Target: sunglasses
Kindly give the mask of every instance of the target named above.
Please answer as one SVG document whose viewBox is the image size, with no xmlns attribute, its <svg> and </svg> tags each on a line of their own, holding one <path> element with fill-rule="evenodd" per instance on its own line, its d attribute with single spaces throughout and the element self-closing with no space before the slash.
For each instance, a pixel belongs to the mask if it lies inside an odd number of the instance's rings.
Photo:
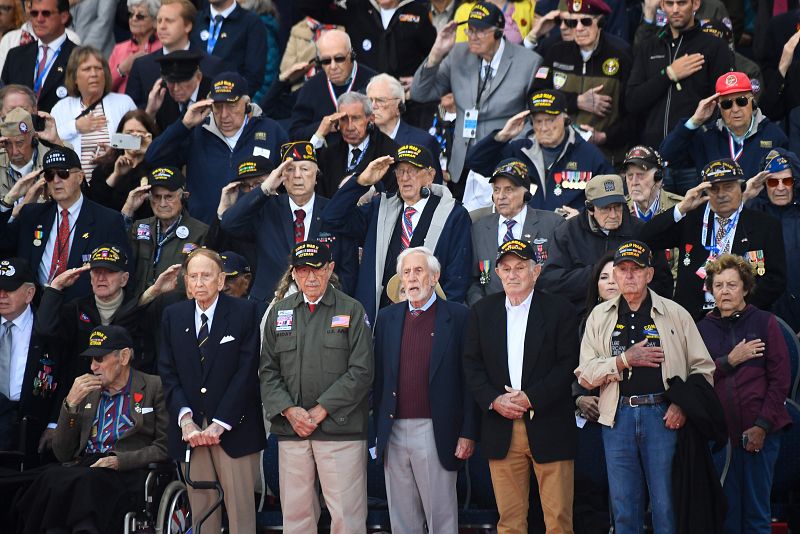
<svg viewBox="0 0 800 534">
<path fill-rule="evenodd" d="M 591 17 L 585 17 L 578 19 L 560 19 L 565 25 L 567 27 L 573 29 L 577 27 L 578 23 L 585 27 L 591 27 L 594 23 L 594 19 Z"/>
<path fill-rule="evenodd" d="M 338 55 L 331 58 L 319 58 L 319 62 L 321 65 L 328 66 L 332 63 L 340 64 L 346 62 L 349 56 L 342 55 Z"/>
<path fill-rule="evenodd" d="M 733 99 L 729 99 L 720 101 L 719 105 L 721 109 L 725 110 L 729 110 L 733 107 L 734 103 L 739 107 L 742 108 L 748 105 L 751 99 L 745 96 L 740 96 Z"/>
<path fill-rule="evenodd" d="M 766 182 L 768 186 L 773 188 L 778 187 L 778 185 L 782 183 L 785 187 L 792 187 L 794 183 L 794 177 L 786 177 L 784 178 L 767 178 Z"/>
<path fill-rule="evenodd" d="M 132 18 L 138 21 L 146 20 L 145 19 L 149 16 L 144 14 L 138 13 L 133 13 L 129 12 L 129 19 Z"/>
<path fill-rule="evenodd" d="M 38 18 L 40 15 L 44 18 L 48 18 L 52 16 L 56 12 L 49 10 L 30 10 L 29 13 L 31 18 Z"/>
<path fill-rule="evenodd" d="M 50 182 L 54 180 L 56 176 L 63 180 L 68 179 L 73 172 L 80 172 L 76 170 L 60 169 L 48 169 L 43 172 L 43 176 L 46 182 Z"/>
</svg>

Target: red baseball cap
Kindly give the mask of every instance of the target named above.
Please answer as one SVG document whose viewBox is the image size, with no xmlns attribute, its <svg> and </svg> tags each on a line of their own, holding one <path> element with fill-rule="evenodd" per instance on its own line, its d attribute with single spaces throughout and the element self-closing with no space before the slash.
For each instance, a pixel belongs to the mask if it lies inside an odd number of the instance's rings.
<svg viewBox="0 0 800 534">
<path fill-rule="evenodd" d="M 719 77 L 716 82 L 715 91 L 717 93 L 721 96 L 734 93 L 747 92 L 752 92 L 753 90 L 750 79 L 745 73 L 739 72 L 729 72 Z"/>
</svg>

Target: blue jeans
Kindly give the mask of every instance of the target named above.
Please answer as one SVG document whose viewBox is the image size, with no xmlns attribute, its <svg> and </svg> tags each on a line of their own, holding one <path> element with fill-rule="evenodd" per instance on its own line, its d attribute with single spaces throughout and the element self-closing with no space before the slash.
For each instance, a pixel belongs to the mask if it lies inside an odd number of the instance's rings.
<svg viewBox="0 0 800 534">
<path fill-rule="evenodd" d="M 728 502 L 728 511 L 724 527 L 726 534 L 769 534 L 771 530 L 771 515 L 770 496 L 775 464 L 779 453 L 781 436 L 774 434 L 766 435 L 764 444 L 759 453 L 750 453 L 743 449 L 740 443 L 734 443 L 730 466 L 723 487 Z"/>
<path fill-rule="evenodd" d="M 640 534 L 644 532 L 646 509 L 646 495 L 650 496 L 654 534 L 675 534 L 675 520 L 673 508 L 671 470 L 677 435 L 677 431 L 666 429 L 663 418 L 670 403 L 633 407 L 621 402 L 616 414 L 614 427 L 603 426 L 603 438 L 608 474 L 610 498 L 614 517 L 615 534 Z"/>
</svg>

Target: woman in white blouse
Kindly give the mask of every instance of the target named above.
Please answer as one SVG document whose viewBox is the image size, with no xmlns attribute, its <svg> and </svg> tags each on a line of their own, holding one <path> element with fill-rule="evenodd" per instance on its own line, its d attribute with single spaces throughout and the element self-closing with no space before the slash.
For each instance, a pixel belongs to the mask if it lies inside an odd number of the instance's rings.
<svg viewBox="0 0 800 534">
<path fill-rule="evenodd" d="M 87 181 L 91 180 L 91 175 L 96 165 L 94 160 L 108 149 L 110 138 L 110 132 L 115 132 L 122 116 L 137 107 L 129 96 L 110 92 L 112 80 L 108 63 L 99 51 L 91 47 L 83 46 L 74 49 L 67 64 L 65 76 L 65 85 L 70 96 L 62 99 L 53 107 L 51 114 L 55 118 L 58 132 L 61 139 L 69 143 L 80 157 Z"/>
</svg>

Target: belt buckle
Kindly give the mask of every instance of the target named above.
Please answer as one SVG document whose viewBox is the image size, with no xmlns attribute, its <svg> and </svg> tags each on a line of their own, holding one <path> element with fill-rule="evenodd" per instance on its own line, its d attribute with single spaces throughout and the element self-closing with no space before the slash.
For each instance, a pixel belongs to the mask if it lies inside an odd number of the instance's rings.
<svg viewBox="0 0 800 534">
<path fill-rule="evenodd" d="M 641 396 L 637 395 L 633 395 L 635 396 L 629 396 L 628 401 L 629 406 L 634 408 L 639 406 L 639 404 L 634 404 L 633 401 L 635 399 L 639 400 L 637 399 Z"/>
</svg>

